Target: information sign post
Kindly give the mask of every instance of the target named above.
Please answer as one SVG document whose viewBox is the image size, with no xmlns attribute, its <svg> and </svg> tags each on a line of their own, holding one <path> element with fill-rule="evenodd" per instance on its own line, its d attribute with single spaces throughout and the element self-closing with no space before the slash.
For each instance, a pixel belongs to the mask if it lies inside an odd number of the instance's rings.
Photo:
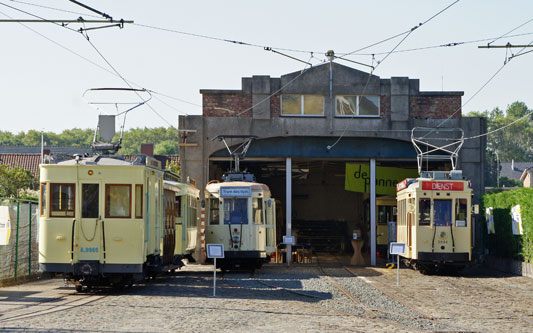
<svg viewBox="0 0 533 333">
<path fill-rule="evenodd" d="M 207 257 L 209 258 L 213 258 L 214 260 L 213 284 L 213 297 L 217 296 L 216 295 L 216 259 L 219 258 L 224 258 L 224 245 L 222 244 L 207 244 Z"/>
<path fill-rule="evenodd" d="M 399 259 L 400 255 L 404 254 L 406 245 L 405 243 L 390 242 L 390 248 L 389 253 L 392 255 L 396 255 L 397 257 L 397 286 L 400 286 L 400 270 Z"/>
</svg>

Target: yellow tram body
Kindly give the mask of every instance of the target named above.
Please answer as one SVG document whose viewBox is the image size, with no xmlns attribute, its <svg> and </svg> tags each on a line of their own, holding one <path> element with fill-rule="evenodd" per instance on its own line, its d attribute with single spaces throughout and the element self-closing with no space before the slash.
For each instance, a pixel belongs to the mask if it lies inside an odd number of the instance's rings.
<svg viewBox="0 0 533 333">
<path fill-rule="evenodd" d="M 134 281 L 161 271 L 165 265 L 172 265 L 177 263 L 174 257 L 174 247 L 166 249 L 173 255 L 162 258 L 164 245 L 172 243 L 169 239 L 175 237 L 175 225 L 166 223 L 165 213 L 164 174 L 160 162 L 148 156 L 140 156 L 133 162 L 117 156 L 97 156 L 81 157 L 40 166 L 41 193 L 40 198 L 39 260 L 40 270 L 46 273 L 60 273 L 79 287 L 106 284 L 130 284 Z M 176 192 L 172 192 L 170 196 L 175 202 Z M 176 251 L 184 251 L 183 246 Z"/>
<path fill-rule="evenodd" d="M 451 173 L 439 172 L 430 172 L 424 177 L 413 179 L 406 179 L 397 185 L 397 242 L 406 243 L 405 262 L 417 268 L 428 271 L 433 271 L 445 266 L 464 266 L 471 261 L 472 253 L 472 207 L 471 202 L 472 190 L 468 181 L 463 180 L 460 171 L 455 171 Z"/>
<path fill-rule="evenodd" d="M 253 182 L 237 181 L 229 182 L 212 182 L 207 185 L 205 193 L 206 197 L 207 213 L 206 242 L 213 244 L 224 244 L 224 259 L 218 261 L 223 268 L 242 267 L 260 267 L 262 263 L 268 261 L 272 253 L 275 253 L 276 235 L 276 208 L 275 199 L 271 197 L 270 189 L 264 184 Z"/>
<path fill-rule="evenodd" d="M 186 257 L 190 258 L 196 247 L 198 236 L 198 221 L 199 195 L 199 191 L 194 185 L 168 180 L 164 180 L 165 204 L 165 210 L 166 228 L 175 230 L 174 245 L 174 256 Z M 165 253 L 165 246 L 163 246 L 163 247 Z"/>
</svg>

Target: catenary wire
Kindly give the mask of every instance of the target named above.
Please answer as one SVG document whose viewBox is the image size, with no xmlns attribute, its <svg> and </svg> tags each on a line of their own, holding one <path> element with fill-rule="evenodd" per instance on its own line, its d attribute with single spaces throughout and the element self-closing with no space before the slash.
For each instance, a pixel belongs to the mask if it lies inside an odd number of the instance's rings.
<svg viewBox="0 0 533 333">
<path fill-rule="evenodd" d="M 10 0 L 11 2 L 23 4 L 25 5 L 37 7 L 47 9 L 61 12 L 73 14 L 82 15 L 95 18 L 101 18 L 101 16 L 94 15 L 90 14 L 73 11 L 58 8 L 47 6 L 37 4 L 23 1 L 15 0 Z"/>
<path fill-rule="evenodd" d="M 415 26 L 410 29 L 380 41 L 369 45 L 350 52 L 342 54 L 339 55 L 344 56 L 348 56 L 372 47 L 383 43 L 401 36 L 407 34 L 409 34 L 421 26 L 427 23 L 448 9 L 460 1 L 461 0 L 456 0 L 456 1 L 446 7 L 423 22 Z"/>
<path fill-rule="evenodd" d="M 474 139 L 489 135 L 502 130 L 508 127 L 513 125 L 518 122 L 525 119 L 527 117 L 529 117 L 533 115 L 533 110 L 530 110 L 523 116 L 506 125 L 500 127 L 491 131 L 481 134 L 475 136 L 463 138 L 466 140 Z"/>
<path fill-rule="evenodd" d="M 0 2 L 0 5 L 2 5 L 11 9 L 21 12 L 25 14 L 39 19 L 44 21 L 45 22 L 51 23 L 63 28 L 70 30 L 74 32 L 77 32 L 77 30 L 71 28 L 64 24 L 59 24 L 59 23 L 48 20 L 42 17 L 23 10 Z"/>
<path fill-rule="evenodd" d="M 467 44 L 476 43 L 487 41 L 494 40 L 494 37 L 490 38 L 487 38 L 475 40 L 463 41 L 455 42 L 451 42 L 443 44 L 429 46 L 406 49 L 395 50 L 393 53 L 403 53 L 417 51 L 447 47 L 452 47 L 459 46 Z M 387 52 L 377 52 L 375 53 L 359 53 L 351 54 L 350 57 L 357 56 L 364 56 L 381 55 L 389 53 Z M 511 38 L 525 36 L 533 34 L 533 31 L 528 33 L 524 33 L 511 35 L 507 36 L 507 38 Z"/>
<path fill-rule="evenodd" d="M 113 71 L 112 71 L 84 56 L 61 44 L 25 24 L 20 22 L 17 22 L 23 26 L 27 29 L 33 32 L 72 54 L 103 70 L 109 73 L 122 79 L 125 79 Z M 154 93 L 169 98 L 185 103 L 201 107 L 201 106 L 195 103 L 191 102 L 175 97 L 152 90 L 147 89 L 150 93 Z M 166 103 L 162 102 L 160 98 L 156 98 L 164 104 L 183 114 L 188 115 L 189 114 L 176 108 L 171 106 Z M 143 87 L 135 82 L 130 80 L 126 80 L 138 87 Z M 0 14 L 1 14 L 10 19 L 12 19 L 12 17 L 1 11 Z M 77 32 L 79 31 L 73 29 L 67 28 L 72 31 Z M 66 27 L 62 25 L 56 24 L 61 27 Z M 29 16 L 33 14 L 28 13 Z M 47 20 L 39 17 L 40 19 Z"/>
<path fill-rule="evenodd" d="M 529 20 L 523 23 L 506 33 L 488 43 L 488 45 L 489 45 L 498 40 L 506 36 L 512 32 L 518 29 L 532 21 L 533 21 L 533 19 L 529 19 Z"/>
</svg>

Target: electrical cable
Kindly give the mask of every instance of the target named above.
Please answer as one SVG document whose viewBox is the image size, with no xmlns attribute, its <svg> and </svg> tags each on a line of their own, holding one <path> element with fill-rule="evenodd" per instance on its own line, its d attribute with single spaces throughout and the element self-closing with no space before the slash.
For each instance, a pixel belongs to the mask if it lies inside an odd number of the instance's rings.
<svg viewBox="0 0 533 333">
<path fill-rule="evenodd" d="M 148 25 L 147 24 L 133 23 L 133 25 L 146 28 L 174 33 L 184 35 L 218 41 L 239 45 L 261 48 L 264 49 L 270 46 L 251 43 L 241 41 L 228 39 L 195 33 L 188 32 L 176 30 L 168 28 L 165 28 Z M 304 53 L 321 53 L 321 51 L 317 51 L 294 49 L 288 48 L 270 47 L 270 48 L 284 51 Z"/>
<path fill-rule="evenodd" d="M 406 34 L 409 34 L 420 27 L 421 26 L 427 23 L 448 9 L 460 1 L 461 0 L 456 0 L 456 1 L 446 7 L 423 22 L 415 26 L 410 29 L 390 37 L 378 42 L 372 44 L 356 50 L 354 51 L 343 54 L 339 54 L 344 57 L 348 56 L 353 54 L 380 44 L 385 42 L 396 38 Z"/>
<path fill-rule="evenodd" d="M 525 119 L 525 118 L 533 115 L 533 110 L 530 110 L 523 116 L 515 120 L 508 124 L 493 130 L 486 133 L 481 134 L 470 137 L 465 137 L 464 140 L 467 140 L 474 139 L 489 135 L 495 133 L 504 129 L 508 127 L 513 125 L 518 122 Z"/>
<path fill-rule="evenodd" d="M 490 38 L 486 38 L 482 39 L 465 41 L 455 42 L 451 42 L 443 44 L 428 46 L 415 48 L 396 50 L 391 53 L 403 53 L 417 51 L 432 49 L 436 48 L 451 47 L 459 46 L 467 44 L 476 43 L 487 41 L 494 40 L 494 37 Z M 364 56 L 381 55 L 389 53 L 387 52 L 378 52 L 374 53 L 358 53 L 352 54 L 349 56 Z M 518 34 L 507 36 L 507 38 L 511 38 L 525 36 L 533 34 L 533 32 Z"/>
<path fill-rule="evenodd" d="M 529 19 L 529 20 L 525 22 L 513 29 L 499 37 L 488 43 L 487 44 L 487 45 L 491 45 L 494 42 L 504 37 L 510 33 L 518 29 L 532 21 L 533 21 L 533 19 Z"/>
<path fill-rule="evenodd" d="M 77 32 L 76 30 L 69 27 L 65 24 L 60 24 L 56 22 L 51 21 L 39 16 L 28 12 L 9 5 L 0 2 L 0 5 L 2 5 L 9 8 L 23 13 L 28 15 L 39 19 L 44 21 L 45 22 L 51 23 L 56 25 L 67 29 L 72 31 Z"/>
<path fill-rule="evenodd" d="M 100 18 L 100 16 L 89 14 L 78 12 L 51 7 L 22 1 L 16 0 L 10 0 L 11 2 L 18 3 L 30 6 L 38 7 L 46 9 L 53 10 L 61 12 L 79 15 L 82 15 L 95 18 Z"/>
<path fill-rule="evenodd" d="M 125 78 L 122 77 L 115 72 L 108 69 L 104 67 L 84 56 L 61 44 L 34 29 L 23 23 L 18 22 L 20 25 L 42 37 L 74 55 L 101 69 L 107 72 L 124 80 Z M 185 103 L 201 107 L 201 106 L 195 103 L 189 102 L 179 98 L 171 96 L 151 90 L 146 90 L 150 92 L 158 94 L 162 96 L 176 100 Z M 190 115 L 183 111 L 177 109 L 164 102 L 160 98 L 155 98 L 167 106 L 172 108 L 177 111 L 186 115 Z M 61 27 L 63 27 L 75 32 L 79 33 L 79 31 L 66 27 L 66 26 L 51 22 Z M 130 80 L 126 80 L 138 87 L 143 87 L 135 82 Z M 0 15 L 1 14 L 10 19 L 12 19 L 12 17 L 0 11 Z M 27 15 L 32 15 L 46 21 L 46 19 L 34 15 L 30 13 Z M 5 5 L 2 2 L 1 5 Z"/>
</svg>

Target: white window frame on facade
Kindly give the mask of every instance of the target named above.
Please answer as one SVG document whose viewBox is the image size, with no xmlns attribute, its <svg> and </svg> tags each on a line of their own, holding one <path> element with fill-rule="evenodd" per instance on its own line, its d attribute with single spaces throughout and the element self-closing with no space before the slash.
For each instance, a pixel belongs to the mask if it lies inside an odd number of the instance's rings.
<svg viewBox="0 0 533 333">
<path fill-rule="evenodd" d="M 335 98 L 335 107 L 334 111 L 335 113 L 335 117 L 344 118 L 380 118 L 381 116 L 380 101 L 380 96 L 378 95 L 336 95 Z M 360 115 L 359 112 L 359 103 L 360 97 L 377 97 L 378 99 L 378 114 L 376 115 Z M 339 97 L 355 97 L 356 99 L 356 113 L 353 115 L 343 115 L 337 114 L 337 112 Z"/>
<path fill-rule="evenodd" d="M 280 116 L 285 117 L 325 117 L 325 99 L 323 95 L 311 94 L 285 94 L 280 96 Z M 322 114 L 306 114 L 304 113 L 305 107 L 304 103 L 305 97 L 306 96 L 318 96 L 322 97 Z M 283 96 L 300 96 L 300 103 L 301 107 L 300 110 L 300 114 L 284 114 L 283 111 Z"/>
</svg>

